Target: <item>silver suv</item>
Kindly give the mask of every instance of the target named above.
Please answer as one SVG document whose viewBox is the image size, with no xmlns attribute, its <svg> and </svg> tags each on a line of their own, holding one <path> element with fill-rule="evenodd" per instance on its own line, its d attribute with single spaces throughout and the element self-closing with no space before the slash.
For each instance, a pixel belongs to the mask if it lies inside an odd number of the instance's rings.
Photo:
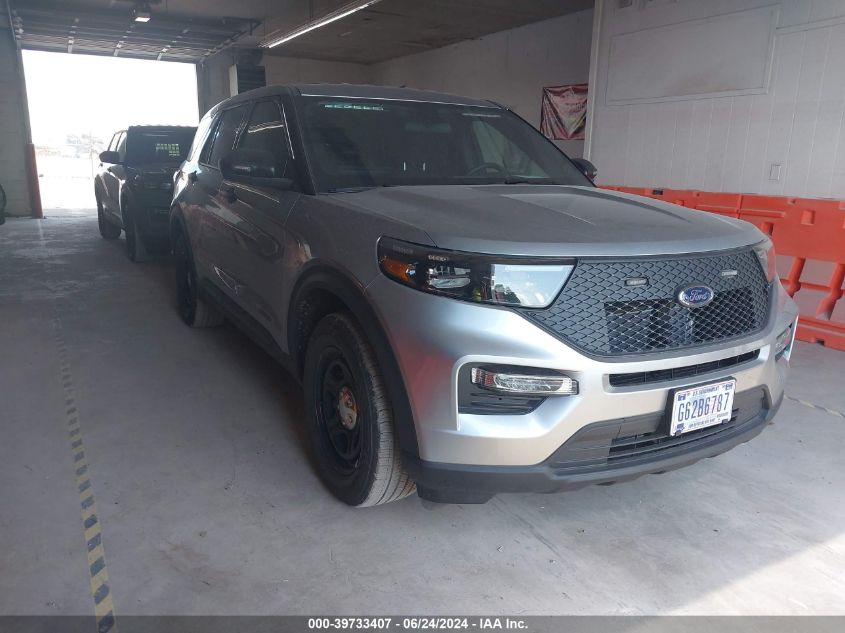
<svg viewBox="0 0 845 633">
<path fill-rule="evenodd" d="M 780 406 L 798 312 L 778 281 L 771 241 L 751 224 L 594 187 L 589 162 L 570 159 L 512 111 L 492 102 L 405 89 L 344 85 L 276 86 L 242 94 L 217 105 L 202 120 L 189 156 L 176 175 L 170 222 L 181 316 L 191 327 L 210 326 L 229 318 L 287 367 L 304 385 L 308 427 L 321 479 L 339 499 L 356 506 L 378 505 L 416 492 L 425 499 L 446 502 L 484 502 L 497 492 L 551 492 L 667 471 L 723 452 L 759 433 Z"/>
</svg>

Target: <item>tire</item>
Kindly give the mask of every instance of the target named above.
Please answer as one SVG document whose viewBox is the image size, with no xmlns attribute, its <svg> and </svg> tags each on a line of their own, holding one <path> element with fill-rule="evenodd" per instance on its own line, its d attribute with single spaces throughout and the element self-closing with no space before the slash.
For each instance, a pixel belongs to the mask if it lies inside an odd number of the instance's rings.
<svg viewBox="0 0 845 633">
<path fill-rule="evenodd" d="M 304 384 L 309 433 L 321 479 L 336 497 L 351 506 L 364 507 L 379 505 L 404 498 L 416 490 L 415 484 L 409 477 L 402 464 L 401 455 L 393 429 L 392 409 L 374 352 L 361 330 L 347 313 L 334 313 L 323 318 L 314 329 L 306 350 Z"/>
<path fill-rule="evenodd" d="M 144 240 L 139 231 L 134 212 L 130 204 L 125 204 L 122 213 L 123 217 L 126 242 L 127 255 L 130 260 L 135 263 L 139 263 L 149 260 L 149 255 Z"/>
<path fill-rule="evenodd" d="M 184 233 L 180 231 L 177 234 L 173 244 L 173 251 L 174 269 L 176 277 L 177 301 L 181 318 L 190 327 L 198 328 L 215 327 L 223 323 L 224 319 L 221 313 L 214 307 L 199 297 L 197 290 L 197 278 L 195 266 Z"/>
<path fill-rule="evenodd" d="M 118 238 L 121 233 L 121 228 L 114 224 L 113 224 L 106 219 L 102 202 L 99 196 L 96 196 L 98 226 L 100 234 L 102 238 L 110 241 Z"/>
</svg>

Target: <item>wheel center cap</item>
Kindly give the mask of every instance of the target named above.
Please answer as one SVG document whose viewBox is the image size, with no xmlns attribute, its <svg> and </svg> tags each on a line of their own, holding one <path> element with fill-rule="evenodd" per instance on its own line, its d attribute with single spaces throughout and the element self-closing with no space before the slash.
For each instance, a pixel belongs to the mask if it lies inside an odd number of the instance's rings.
<svg viewBox="0 0 845 633">
<path fill-rule="evenodd" d="M 342 426 L 349 430 L 354 429 L 357 423 L 358 410 L 356 401 L 352 390 L 345 385 L 340 391 L 338 398 L 337 408 Z"/>
</svg>

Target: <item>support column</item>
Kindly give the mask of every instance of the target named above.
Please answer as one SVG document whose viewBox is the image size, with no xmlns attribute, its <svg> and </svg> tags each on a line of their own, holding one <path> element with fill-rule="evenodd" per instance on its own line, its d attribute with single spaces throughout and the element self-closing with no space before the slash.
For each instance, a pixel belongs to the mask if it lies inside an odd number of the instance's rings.
<svg viewBox="0 0 845 633">
<path fill-rule="evenodd" d="M 10 216 L 23 216 L 42 217 L 37 169 L 29 122 L 24 75 L 21 54 L 11 29 L 10 16 L 4 1 L 0 18 L 0 137 L 3 141 L 0 145 L 0 180 L 7 197 L 6 214 Z"/>
</svg>

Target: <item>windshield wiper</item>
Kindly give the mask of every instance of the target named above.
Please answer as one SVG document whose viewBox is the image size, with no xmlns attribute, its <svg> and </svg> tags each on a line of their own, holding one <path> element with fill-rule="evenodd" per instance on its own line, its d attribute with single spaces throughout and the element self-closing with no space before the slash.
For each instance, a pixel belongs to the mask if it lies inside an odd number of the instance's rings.
<svg viewBox="0 0 845 633">
<path fill-rule="evenodd" d="M 356 193 L 379 188 L 384 188 L 401 186 L 401 185 L 385 183 L 366 186 L 339 188 L 330 188 L 326 190 L 326 193 Z"/>
<path fill-rule="evenodd" d="M 361 187 L 332 188 L 326 189 L 326 193 L 334 194 L 339 193 L 357 193 L 369 190 L 376 188 L 376 186 L 365 186 Z"/>
<path fill-rule="evenodd" d="M 554 179 L 538 177 L 510 177 L 503 180 L 501 184 L 511 185 L 518 184 L 559 184 Z"/>
</svg>

